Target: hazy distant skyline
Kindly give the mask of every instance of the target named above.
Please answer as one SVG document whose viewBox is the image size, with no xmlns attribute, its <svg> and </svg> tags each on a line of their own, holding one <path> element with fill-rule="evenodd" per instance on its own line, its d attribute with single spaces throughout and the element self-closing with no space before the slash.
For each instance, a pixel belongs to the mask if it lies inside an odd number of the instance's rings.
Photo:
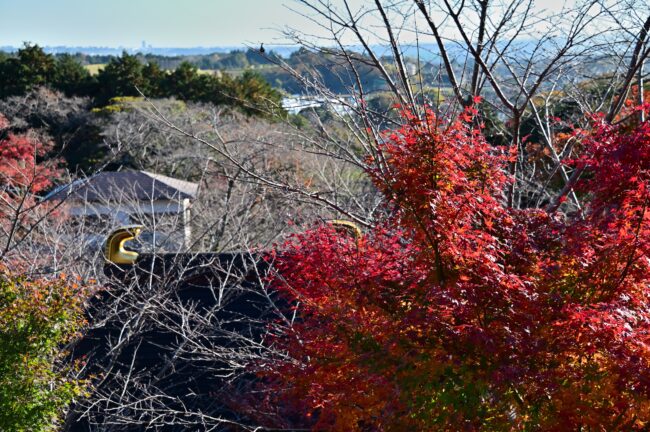
<svg viewBox="0 0 650 432">
<path fill-rule="evenodd" d="M 304 28 L 310 26 L 306 20 L 286 7 L 296 5 L 290 0 L 106 0 L 0 0 L 0 14 L 2 21 L 0 28 L 0 45 L 20 46 L 26 41 L 43 45 L 140 47 L 143 40 L 149 45 L 161 47 L 227 46 L 256 45 L 261 42 L 271 44 L 284 42 L 280 30 L 286 26 Z"/>
</svg>

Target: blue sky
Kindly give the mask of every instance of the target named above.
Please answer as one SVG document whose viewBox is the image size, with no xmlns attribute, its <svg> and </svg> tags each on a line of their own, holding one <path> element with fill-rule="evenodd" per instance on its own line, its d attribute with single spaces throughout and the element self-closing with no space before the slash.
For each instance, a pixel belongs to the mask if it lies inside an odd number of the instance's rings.
<svg viewBox="0 0 650 432">
<path fill-rule="evenodd" d="M 269 43 L 279 42 L 281 38 L 280 31 L 286 25 L 303 28 L 308 25 L 305 19 L 286 7 L 296 5 L 290 0 L 0 0 L 0 45 L 20 45 L 25 41 L 46 45 L 81 45 L 138 47 L 143 40 L 154 46 L 171 46 L 176 47 L 257 44 L 262 41 Z"/>
<path fill-rule="evenodd" d="M 155 47 L 228 46 L 257 46 L 261 41 L 270 44 L 287 42 L 282 36 L 282 30 L 288 27 L 316 36 L 318 43 L 324 43 L 321 39 L 326 33 L 307 19 L 290 9 L 296 8 L 305 12 L 294 0 L 0 0 L 0 46 L 8 45 L 19 46 L 26 41 L 43 45 L 139 47 L 143 41 Z M 538 7 L 558 10 L 565 3 L 573 4 L 573 0 L 537 0 Z M 373 32 L 381 27 L 381 22 L 366 22 L 370 40 L 376 40 L 377 34 Z M 353 11 L 373 4 L 368 0 L 350 0 Z M 402 35 L 407 39 L 415 39 L 411 30 Z"/>
</svg>

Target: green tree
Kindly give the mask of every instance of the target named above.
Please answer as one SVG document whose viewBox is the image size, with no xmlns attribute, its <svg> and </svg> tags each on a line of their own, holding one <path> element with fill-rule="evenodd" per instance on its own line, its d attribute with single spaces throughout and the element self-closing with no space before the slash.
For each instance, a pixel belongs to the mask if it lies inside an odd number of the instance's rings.
<svg viewBox="0 0 650 432">
<path fill-rule="evenodd" d="M 247 114 L 263 115 L 282 110 L 281 105 L 281 95 L 279 91 L 275 89 L 259 74 L 252 71 L 248 70 L 234 80 L 232 89 L 225 89 L 231 97 L 231 103 L 239 107 Z"/>
<path fill-rule="evenodd" d="M 177 98 L 183 100 L 199 100 L 202 92 L 199 86 L 200 83 L 197 68 L 188 62 L 183 61 L 167 78 L 165 87 L 169 95 L 175 96 Z"/>
<path fill-rule="evenodd" d="M 33 87 L 47 85 L 51 82 L 54 72 L 54 60 L 52 56 L 45 53 L 39 45 L 25 43 L 24 47 L 18 50 L 16 57 L 11 57 L 0 63 L 0 98 L 12 95 L 21 95 L 32 89 Z"/>
<path fill-rule="evenodd" d="M 164 88 L 164 82 L 166 78 L 166 72 L 160 68 L 159 64 L 153 61 L 150 61 L 143 67 L 142 72 L 144 83 L 142 90 L 145 95 L 150 98 L 158 98 L 168 96 Z"/>
<path fill-rule="evenodd" d="M 23 48 L 18 50 L 18 59 L 21 67 L 20 71 L 21 77 L 24 81 L 26 88 L 30 88 L 34 86 L 47 85 L 51 80 L 53 76 L 55 66 L 53 57 L 45 53 L 39 45 L 26 43 Z"/>
<path fill-rule="evenodd" d="M 93 80 L 89 73 L 74 57 L 69 54 L 63 54 L 56 59 L 53 76 L 52 85 L 54 88 L 64 92 L 67 96 L 78 95 L 88 95 L 92 93 Z"/>
<path fill-rule="evenodd" d="M 229 105 L 229 100 L 225 97 L 224 90 L 224 80 L 208 74 L 204 74 L 198 76 L 197 85 L 199 89 L 199 92 L 197 96 L 197 101 L 211 103 L 215 105 Z"/>
<path fill-rule="evenodd" d="M 83 325 L 83 298 L 79 288 L 65 279 L 47 280 L 31 280 L 11 273 L 4 266 L 0 270 L 0 431 L 54 431 L 59 416 L 74 397 L 82 392 L 83 383 L 71 378 L 70 367 L 63 366 L 65 351 L 60 348 L 72 340 Z"/>
<path fill-rule="evenodd" d="M 98 79 L 100 88 L 96 97 L 98 103 L 105 103 L 113 97 L 120 96 L 135 96 L 139 95 L 138 88 L 143 89 L 145 82 L 143 75 L 143 67 L 137 57 L 129 54 L 125 50 L 120 57 L 112 58 L 106 66 L 98 75 Z"/>
</svg>

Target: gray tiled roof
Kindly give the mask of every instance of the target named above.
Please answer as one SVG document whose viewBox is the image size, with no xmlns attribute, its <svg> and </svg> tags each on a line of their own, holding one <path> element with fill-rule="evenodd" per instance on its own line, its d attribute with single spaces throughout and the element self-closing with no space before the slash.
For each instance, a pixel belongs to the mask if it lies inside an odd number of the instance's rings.
<svg viewBox="0 0 650 432">
<path fill-rule="evenodd" d="M 85 179 L 81 179 L 56 189 L 43 199 L 48 200 L 66 200 L 98 202 L 105 201 L 121 201 L 125 199 L 148 200 L 173 200 L 189 198 L 195 198 L 198 190 L 198 184 L 144 171 L 123 171 L 121 172 L 102 172 Z"/>
</svg>

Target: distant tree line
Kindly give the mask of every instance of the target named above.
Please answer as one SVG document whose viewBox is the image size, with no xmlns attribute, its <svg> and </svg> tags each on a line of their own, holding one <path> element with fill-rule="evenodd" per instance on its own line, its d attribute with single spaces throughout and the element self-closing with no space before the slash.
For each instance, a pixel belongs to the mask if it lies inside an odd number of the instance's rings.
<svg viewBox="0 0 650 432">
<path fill-rule="evenodd" d="M 151 63 L 157 63 L 162 69 L 171 70 L 176 69 L 182 62 L 187 62 L 203 70 L 217 70 L 221 71 L 226 70 L 253 68 L 257 68 L 276 64 L 281 58 L 278 54 L 271 50 L 267 50 L 263 55 L 258 49 L 249 49 L 245 50 L 235 50 L 228 52 L 217 52 L 209 54 L 174 55 L 165 55 L 139 52 L 131 54 L 144 64 Z M 53 55 L 56 57 L 71 56 L 82 65 L 106 64 L 116 56 L 109 54 L 90 54 L 80 53 L 70 54 L 58 53 Z"/>
<path fill-rule="evenodd" d="M 351 59 L 359 73 L 358 77 L 351 73 L 337 51 L 320 52 L 302 47 L 284 58 L 272 51 L 262 53 L 254 49 L 232 51 L 228 53 L 214 53 L 205 55 L 168 56 L 138 53 L 130 54 L 123 52 L 122 56 L 78 54 L 46 54 L 38 45 L 26 45 L 14 55 L 0 52 L 0 96 L 21 94 L 34 83 L 38 85 L 45 81 L 50 87 L 64 91 L 68 95 L 92 96 L 98 104 L 105 104 L 110 97 L 133 95 L 133 83 L 149 96 L 165 96 L 219 104 L 237 105 L 236 101 L 253 95 L 247 88 L 254 89 L 254 102 L 280 100 L 273 87 L 291 94 L 302 94 L 311 92 L 315 86 L 323 86 L 334 94 L 348 94 L 360 85 L 366 93 L 389 91 L 385 78 L 379 70 L 371 65 L 369 57 L 357 52 Z M 449 88 L 448 76 L 437 73 L 434 64 L 425 62 L 416 67 L 417 60 L 408 58 L 405 63 L 421 76 L 422 83 L 431 88 Z M 390 66 L 391 58 L 383 56 L 382 60 L 387 62 L 387 72 L 397 78 L 397 71 Z M 102 65 L 100 72 L 94 76 L 86 69 L 86 65 Z M 182 85 L 175 85 L 180 78 Z M 244 109 L 251 111 L 250 105 Z"/>
<path fill-rule="evenodd" d="M 341 59 L 336 50 L 325 53 L 301 47 L 285 58 L 270 50 L 263 54 L 257 49 L 234 50 L 228 53 L 215 53 L 204 55 L 167 56 L 154 54 L 134 53 L 129 56 L 136 59 L 143 65 L 155 64 L 161 69 L 167 71 L 175 70 L 185 63 L 189 64 L 202 71 L 209 71 L 217 73 L 229 72 L 235 75 L 247 70 L 254 70 L 274 87 L 292 94 L 302 94 L 310 91 L 310 83 L 317 82 L 329 89 L 332 93 L 347 94 L 358 85 L 357 78 L 347 70 L 347 63 Z M 385 80 L 380 71 L 370 65 L 370 59 L 358 52 L 352 60 L 360 72 L 359 78 L 364 89 L 369 93 L 388 90 Z M 73 60 L 82 65 L 105 65 L 114 60 L 115 56 L 103 54 L 61 54 L 53 54 L 55 61 L 69 62 Z M 432 63 L 423 63 L 419 69 L 423 81 L 434 87 L 441 85 L 445 88 L 449 84 L 446 76 L 435 75 L 436 66 Z M 417 59 L 407 59 L 407 63 L 416 65 Z M 390 57 L 382 57 L 385 61 L 390 62 Z M 392 74 L 396 72 L 389 67 Z"/>
<path fill-rule="evenodd" d="M 170 56 L 136 53 L 131 55 L 144 65 L 157 64 L 162 70 L 174 70 L 186 63 L 205 71 L 226 71 L 237 72 L 248 69 L 254 69 L 275 87 L 292 94 L 304 93 L 309 87 L 307 82 L 317 80 L 334 93 L 342 94 L 349 93 L 351 88 L 357 85 L 356 79 L 346 71 L 346 64 L 337 59 L 335 55 L 327 55 L 304 48 L 300 48 L 284 59 L 273 51 L 268 51 L 263 54 L 254 49 L 242 50 L 234 50 L 228 53 L 215 53 L 204 55 Z M 359 54 L 358 65 L 363 72 L 360 77 L 364 88 L 371 92 L 387 89 L 380 72 L 363 64 L 369 61 Z M 82 65 L 105 65 L 116 57 L 109 55 L 90 55 L 78 53 L 70 56 Z M 55 54 L 56 59 L 69 58 L 70 54 Z M 299 79 L 291 70 L 297 72 L 304 80 Z M 287 67 L 279 67 L 282 63 Z"/>
<path fill-rule="evenodd" d="M 14 55 L 0 54 L 0 100 L 12 96 L 24 95 L 34 88 L 42 86 L 61 91 L 68 96 L 86 96 L 92 98 L 94 106 L 105 106 L 113 97 L 124 96 L 138 96 L 141 91 L 146 97 L 157 98 L 172 97 L 187 101 L 203 102 L 236 107 L 248 114 L 261 114 L 281 110 L 281 93 L 276 90 L 260 75 L 252 71 L 247 71 L 236 77 L 223 73 L 216 74 L 200 73 L 197 67 L 187 62 L 181 62 L 173 71 L 163 70 L 157 62 L 142 63 L 138 58 L 125 52 L 119 57 L 111 57 L 105 67 L 96 75 L 92 75 L 74 56 L 66 54 L 54 56 L 46 53 L 37 45 L 26 44 Z"/>
</svg>

